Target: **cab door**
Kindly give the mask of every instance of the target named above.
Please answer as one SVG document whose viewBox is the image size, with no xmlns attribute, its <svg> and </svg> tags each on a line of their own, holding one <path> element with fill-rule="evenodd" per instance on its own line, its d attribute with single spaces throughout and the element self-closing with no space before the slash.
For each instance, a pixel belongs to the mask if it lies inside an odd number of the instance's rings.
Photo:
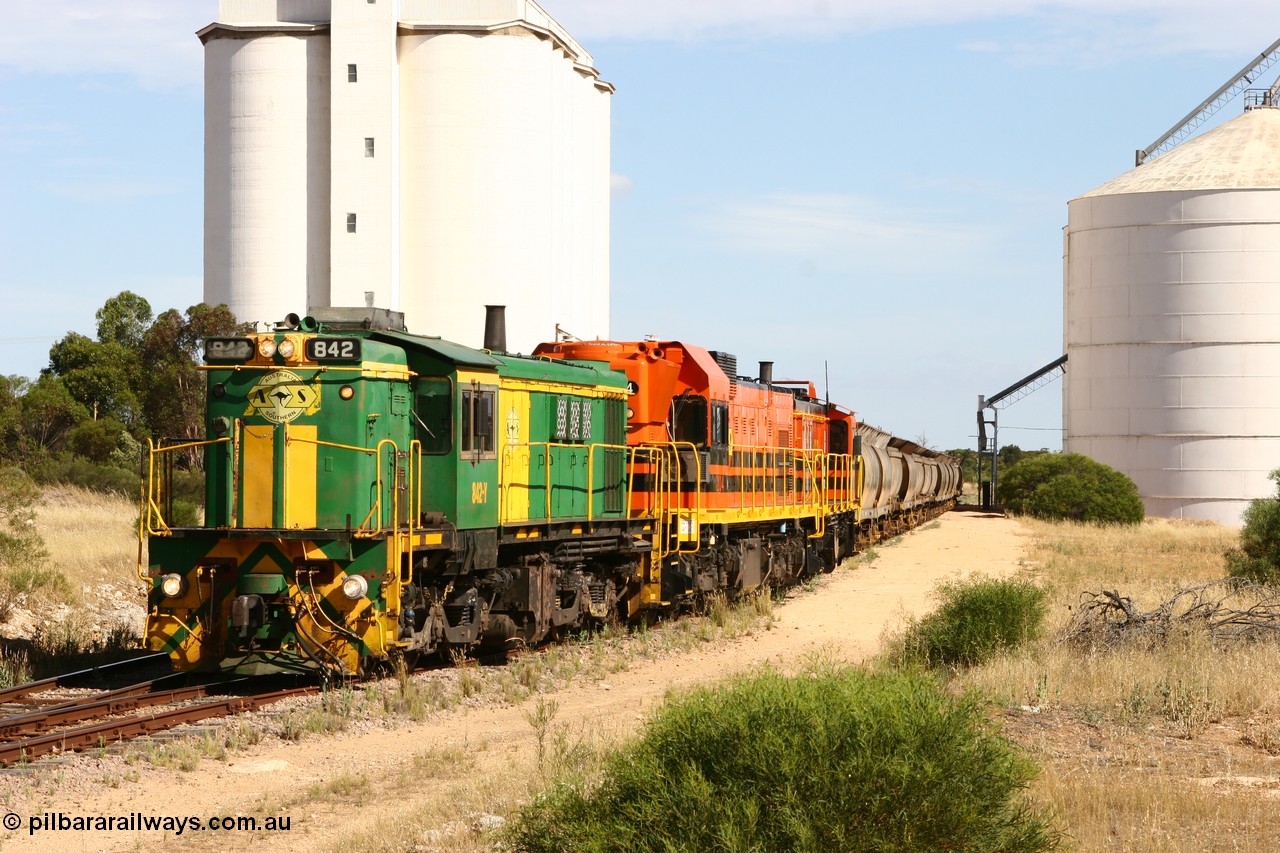
<svg viewBox="0 0 1280 853">
<path fill-rule="evenodd" d="M 421 456 L 419 469 L 414 478 L 418 490 L 417 507 L 421 513 L 438 513 L 447 518 L 456 518 L 457 485 L 456 424 L 458 409 L 453 378 L 449 376 L 427 376 L 419 379 L 416 386 L 414 415 L 416 438 Z"/>
<path fill-rule="evenodd" d="M 457 391 L 459 410 L 459 437 L 457 491 L 458 528 L 492 528 L 498 526 L 498 511 L 500 500 L 498 485 L 498 460 L 496 436 L 497 385 L 477 378 L 465 379 L 460 376 Z"/>
</svg>

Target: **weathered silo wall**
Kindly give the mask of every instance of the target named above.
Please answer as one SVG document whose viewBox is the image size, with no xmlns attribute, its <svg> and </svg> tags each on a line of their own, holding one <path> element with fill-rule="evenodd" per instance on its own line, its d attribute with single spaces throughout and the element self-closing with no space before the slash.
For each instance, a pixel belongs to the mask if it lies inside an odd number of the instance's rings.
<svg viewBox="0 0 1280 853">
<path fill-rule="evenodd" d="M 1064 252 L 1065 345 L 1069 360 L 1064 389 L 1064 450 L 1084 453 L 1134 478 L 1150 515 L 1208 519 L 1236 526 L 1249 500 L 1272 492 L 1266 473 L 1280 466 L 1280 212 L 1280 109 L 1255 109 L 1070 202 Z"/>
<path fill-rule="evenodd" d="M 312 26 L 278 27 L 250 38 L 234 37 L 211 39 L 206 44 L 205 147 L 205 302 L 230 305 L 238 317 L 262 321 L 278 319 L 315 299 L 328 299 L 330 122 L 328 114 L 329 44 Z"/>
<path fill-rule="evenodd" d="M 555 335 L 556 326 L 582 338 L 609 336 L 609 134 L 611 86 L 598 78 L 591 55 L 532 0 L 387 0 L 364 2 L 222 0 L 220 20 L 200 32 L 206 46 L 206 301 L 225 302 L 242 318 L 266 323 L 307 307 L 361 305 L 369 293 L 376 304 L 404 312 L 409 329 L 478 345 L 485 304 L 506 304 L 510 348 L 525 351 Z"/>
</svg>

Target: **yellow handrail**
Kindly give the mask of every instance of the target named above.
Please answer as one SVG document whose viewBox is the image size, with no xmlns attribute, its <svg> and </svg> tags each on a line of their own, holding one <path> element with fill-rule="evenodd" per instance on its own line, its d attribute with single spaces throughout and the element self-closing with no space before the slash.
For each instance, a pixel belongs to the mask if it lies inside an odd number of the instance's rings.
<svg viewBox="0 0 1280 853">
<path fill-rule="evenodd" d="M 661 478 L 655 477 L 653 491 L 656 502 L 660 493 L 663 506 L 662 516 L 674 518 L 676 526 L 676 547 L 674 551 L 665 550 L 666 530 L 662 538 L 664 543 L 662 557 L 669 553 L 696 553 L 699 549 L 699 540 L 693 536 L 694 526 L 705 510 L 702 491 L 702 471 L 700 450 L 693 442 L 646 442 L 639 447 L 659 449 L 665 458 L 663 467 L 672 462 L 674 470 L 665 470 Z M 684 500 L 678 501 L 674 509 L 670 508 L 669 499 L 672 494 L 681 495 L 680 486 L 683 482 L 680 451 L 683 447 L 692 450 L 694 483 L 693 506 L 683 506 Z M 691 548 L 682 547 L 681 540 L 680 522 L 683 518 L 689 521 Z"/>
<path fill-rule="evenodd" d="M 520 451 L 529 452 L 536 448 L 542 449 L 546 460 L 543 486 L 545 493 L 545 518 L 549 521 L 552 517 L 553 502 L 551 474 L 551 449 L 586 450 L 588 459 L 587 474 L 587 506 L 586 521 L 595 521 L 594 508 L 594 496 L 604 492 L 605 488 L 597 489 L 594 478 L 595 455 L 597 451 L 619 451 L 625 454 L 632 449 L 626 445 L 600 443 L 584 444 L 557 442 L 531 442 L 523 444 L 509 444 L 504 446 L 499 476 L 500 494 L 501 520 L 505 522 L 505 508 L 508 502 L 510 489 L 517 488 L 533 489 L 533 483 L 515 483 L 510 473 L 513 466 L 508 461 Z M 630 488 L 628 488 L 628 505 L 624 508 L 628 518 L 631 514 L 630 499 Z"/>
<path fill-rule="evenodd" d="M 383 472 L 379 464 L 375 468 L 375 498 L 369 512 L 352 534 L 361 538 L 371 538 L 382 534 L 386 529 L 383 496 Z M 287 423 L 285 426 L 285 443 L 296 442 L 362 453 L 380 458 L 384 447 L 391 447 L 392 471 L 395 471 L 399 452 L 398 446 L 393 439 L 381 439 L 374 449 L 316 439 L 290 436 Z M 399 545 L 398 490 L 393 488 L 391 498 L 391 513 L 394 544 Z M 376 518 L 376 528 L 366 526 Z"/>
<path fill-rule="evenodd" d="M 828 453 L 822 450 L 771 446 L 735 445 L 730 452 L 730 465 L 733 466 L 733 457 L 750 454 L 748 463 L 735 466 L 743 472 L 740 487 L 736 492 L 750 509 L 800 509 L 816 516 L 822 513 L 827 505 L 825 490 L 822 483 Z M 790 486 L 779 482 L 780 471 L 787 472 L 791 481 Z"/>
<path fill-rule="evenodd" d="M 406 485 L 409 508 L 408 528 L 407 533 L 410 552 L 415 540 L 415 527 L 421 517 L 422 504 L 421 485 L 422 463 L 422 444 L 417 438 L 410 441 L 409 457 L 406 464 L 406 470 L 409 481 Z M 410 553 L 410 558 L 401 564 L 401 570 L 398 575 L 402 585 L 411 581 L 412 568 L 412 557 Z M 416 460 L 417 466 L 416 473 L 413 466 Z M 404 571 L 407 566 L 408 572 Z"/>
<path fill-rule="evenodd" d="M 148 439 L 147 472 L 146 484 L 139 515 L 139 533 L 140 541 L 147 536 L 172 536 L 171 528 L 166 522 L 159 504 L 161 498 L 159 485 L 157 479 L 156 465 L 159 454 L 205 446 L 230 442 L 232 438 L 228 436 L 210 440 L 198 440 L 163 446 L 157 446 L 153 439 Z M 139 575 L 145 579 L 141 567 L 141 559 L 139 559 Z"/>
</svg>

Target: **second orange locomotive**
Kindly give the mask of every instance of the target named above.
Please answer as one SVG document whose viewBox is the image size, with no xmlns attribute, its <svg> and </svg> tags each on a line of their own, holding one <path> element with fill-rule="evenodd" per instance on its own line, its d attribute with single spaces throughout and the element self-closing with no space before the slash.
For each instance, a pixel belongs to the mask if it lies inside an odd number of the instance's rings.
<svg viewBox="0 0 1280 853">
<path fill-rule="evenodd" d="M 916 523 L 922 516 L 949 506 L 959 491 L 959 470 L 952 459 L 901 441 L 859 424 L 851 411 L 818 399 L 812 383 L 774 382 L 771 362 L 761 362 L 757 378 L 739 376 L 735 356 L 678 342 L 648 340 L 628 342 L 592 341 L 543 344 L 534 355 L 605 363 L 628 377 L 628 443 L 632 449 L 632 503 L 670 521 L 658 536 L 663 600 L 669 602 L 718 589 L 749 591 L 763 584 L 782 584 L 807 574 L 828 570 L 853 553 L 860 531 L 864 538 Z M 870 472 L 881 506 L 863 514 L 863 492 Z M 871 465 L 863 458 L 863 436 L 872 437 Z M 892 461 L 880 437 L 898 442 Z"/>
</svg>

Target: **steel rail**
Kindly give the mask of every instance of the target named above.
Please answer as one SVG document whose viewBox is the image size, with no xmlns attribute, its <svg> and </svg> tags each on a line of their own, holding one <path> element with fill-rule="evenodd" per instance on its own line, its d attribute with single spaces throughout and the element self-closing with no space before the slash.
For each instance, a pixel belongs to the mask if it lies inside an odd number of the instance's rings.
<svg viewBox="0 0 1280 853">
<path fill-rule="evenodd" d="M 96 718 L 121 714 L 143 707 L 179 702 L 208 696 L 209 684 L 154 693 L 139 690 L 134 687 L 121 689 L 129 692 L 118 695 L 97 695 L 86 697 L 84 701 L 73 702 L 21 715 L 0 719 L 0 738 L 10 738 Z"/>
<path fill-rule="evenodd" d="M 30 694 L 60 687 L 68 686 L 67 682 L 73 679 L 85 677 L 114 669 L 154 662 L 167 657 L 167 653 L 159 652 L 112 663 L 84 669 L 18 685 L 0 690 L 0 703 L 10 702 Z"/>
<path fill-rule="evenodd" d="M 278 691 L 255 696 L 235 697 L 154 714 L 133 716 L 126 719 L 95 724 L 61 732 L 0 745 L 0 765 L 9 766 L 34 759 L 58 751 L 76 751 L 111 743 L 118 743 L 144 735 L 164 731 L 186 723 L 197 722 L 210 718 L 248 712 L 285 698 L 317 692 L 319 688 L 315 686 Z"/>
<path fill-rule="evenodd" d="M 35 710 L 21 714 L 53 711 L 75 706 L 82 704 L 88 701 L 96 701 L 156 691 L 158 685 L 169 680 L 186 678 L 188 673 L 173 673 L 155 679 L 107 691 L 96 693 L 83 697 L 77 697 L 44 705 L 39 705 Z M 9 718 L 0 716 L 0 725 L 4 724 Z M 220 684 L 236 683 L 232 682 L 219 682 Z"/>
</svg>

